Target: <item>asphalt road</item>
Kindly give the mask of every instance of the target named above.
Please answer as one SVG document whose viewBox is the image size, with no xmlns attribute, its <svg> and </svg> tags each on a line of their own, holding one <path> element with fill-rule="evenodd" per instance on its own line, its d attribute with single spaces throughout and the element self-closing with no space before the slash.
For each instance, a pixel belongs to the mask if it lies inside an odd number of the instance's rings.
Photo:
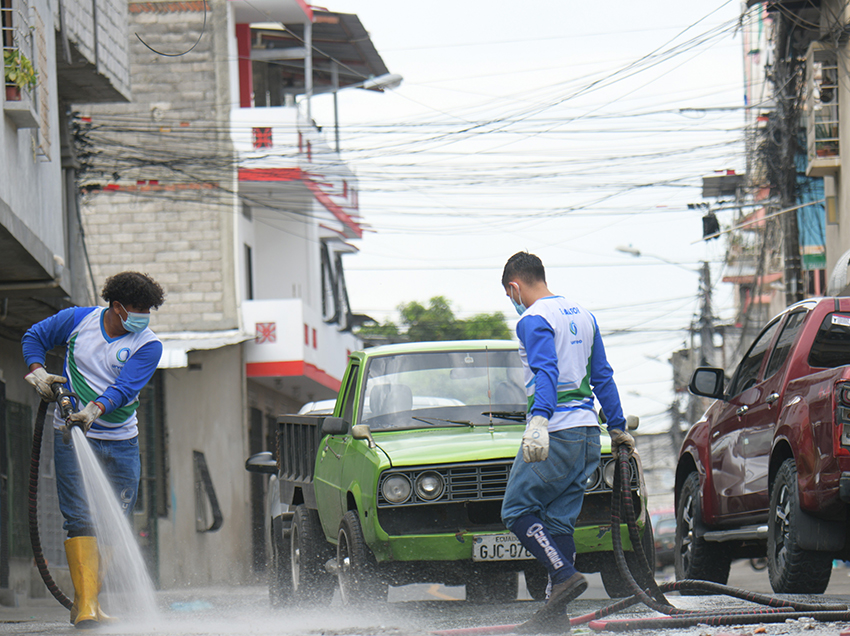
<svg viewBox="0 0 850 636">
<path fill-rule="evenodd" d="M 464 588 L 432 585 L 418 585 L 391 589 L 387 602 L 352 608 L 344 608 L 337 597 L 325 608 L 270 610 L 266 588 L 258 586 L 230 588 L 198 588 L 157 593 L 162 613 L 154 622 L 136 619 L 98 628 L 94 633 L 98 635 L 127 634 L 149 634 L 159 636 L 269 636 L 273 635 L 324 636 L 421 636 L 435 630 L 520 623 L 530 617 L 540 604 L 529 599 L 498 605 L 475 605 L 463 602 Z M 50 599 L 35 607 L 11 609 L 0 608 L 0 634 L 80 634 L 67 621 L 67 612 Z M 640 630 L 627 632 L 639 636 L 659 634 L 705 636 L 767 634 L 839 635 L 850 628 L 850 623 L 816 623 L 807 620 L 763 625 L 764 632 L 756 624 L 743 628 L 698 626 L 689 628 Z M 722 612 L 735 608 L 754 607 L 744 602 L 717 596 L 685 597 L 669 595 L 672 604 L 685 609 L 716 609 Z M 569 607 L 572 616 L 592 612 L 610 603 L 598 575 L 589 575 L 590 588 Z M 827 595 L 798 598 L 812 602 L 850 603 L 850 568 L 835 567 Z M 730 585 L 770 594 L 766 571 L 755 572 L 746 561 L 733 564 Z M 638 605 L 616 616 L 658 616 L 647 608 Z M 595 633 L 585 626 L 572 628 L 575 635 Z M 671 571 L 658 574 L 659 583 L 672 576 Z M 523 589 L 520 597 L 528 599 Z"/>
</svg>

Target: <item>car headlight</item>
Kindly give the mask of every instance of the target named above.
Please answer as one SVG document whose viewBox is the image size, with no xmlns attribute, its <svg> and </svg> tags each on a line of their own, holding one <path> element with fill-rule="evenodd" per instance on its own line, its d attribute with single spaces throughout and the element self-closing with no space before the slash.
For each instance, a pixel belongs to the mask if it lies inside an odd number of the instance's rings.
<svg viewBox="0 0 850 636">
<path fill-rule="evenodd" d="M 420 474 L 415 481 L 415 491 L 418 497 L 424 500 L 431 501 L 437 499 L 443 494 L 445 485 L 443 477 L 437 472 L 430 471 Z"/>
<path fill-rule="evenodd" d="M 588 479 L 586 485 L 586 491 L 590 491 L 594 490 L 598 488 L 601 477 L 599 467 L 597 467 Z"/>
<path fill-rule="evenodd" d="M 608 487 L 613 488 L 614 484 L 614 480 L 616 465 L 616 460 L 611 460 L 604 465 L 603 472 L 603 478 Z"/>
<path fill-rule="evenodd" d="M 381 491 L 383 496 L 389 503 L 398 504 L 405 502 L 410 497 L 411 491 L 411 484 L 409 479 L 405 475 L 397 474 L 388 477 L 382 482 Z"/>
</svg>

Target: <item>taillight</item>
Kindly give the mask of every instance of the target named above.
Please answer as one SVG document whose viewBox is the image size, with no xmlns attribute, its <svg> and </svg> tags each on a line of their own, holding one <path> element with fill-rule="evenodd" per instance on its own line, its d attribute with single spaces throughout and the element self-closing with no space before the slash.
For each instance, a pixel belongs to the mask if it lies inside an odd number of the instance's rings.
<svg viewBox="0 0 850 636">
<path fill-rule="evenodd" d="M 837 383 L 835 391 L 835 412 L 834 447 L 835 455 L 850 455 L 850 421 L 850 383 Z"/>
</svg>

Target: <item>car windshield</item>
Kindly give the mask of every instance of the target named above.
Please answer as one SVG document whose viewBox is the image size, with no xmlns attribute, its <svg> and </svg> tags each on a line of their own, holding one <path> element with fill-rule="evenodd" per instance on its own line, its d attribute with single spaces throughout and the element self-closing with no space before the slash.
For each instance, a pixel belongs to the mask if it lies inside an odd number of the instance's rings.
<svg viewBox="0 0 850 636">
<path fill-rule="evenodd" d="M 406 353 L 372 358 L 368 364 L 359 422 L 369 425 L 373 430 L 423 428 L 438 426 L 464 426 L 489 424 L 491 411 L 500 415 L 492 418 L 493 424 L 513 424 L 523 422 L 527 403 L 519 354 L 517 350 L 476 350 L 468 351 Z"/>
</svg>

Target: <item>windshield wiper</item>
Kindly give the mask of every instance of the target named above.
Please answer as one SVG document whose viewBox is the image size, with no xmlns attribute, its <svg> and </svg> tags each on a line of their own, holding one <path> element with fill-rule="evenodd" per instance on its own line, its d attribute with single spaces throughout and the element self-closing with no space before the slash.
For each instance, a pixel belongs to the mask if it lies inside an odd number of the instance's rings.
<svg viewBox="0 0 850 636">
<path fill-rule="evenodd" d="M 431 425 L 435 425 L 434 422 L 444 422 L 453 424 L 469 426 L 470 427 L 474 427 L 473 423 L 469 421 L 459 421 L 437 418 L 426 418 L 415 416 L 411 416 L 411 419 L 419 421 Z"/>
<path fill-rule="evenodd" d="M 526 419 L 526 411 L 498 411 L 488 412 L 490 411 L 482 413 L 482 415 L 487 415 L 495 418 L 502 419 L 512 420 L 520 422 L 524 422 Z"/>
</svg>

